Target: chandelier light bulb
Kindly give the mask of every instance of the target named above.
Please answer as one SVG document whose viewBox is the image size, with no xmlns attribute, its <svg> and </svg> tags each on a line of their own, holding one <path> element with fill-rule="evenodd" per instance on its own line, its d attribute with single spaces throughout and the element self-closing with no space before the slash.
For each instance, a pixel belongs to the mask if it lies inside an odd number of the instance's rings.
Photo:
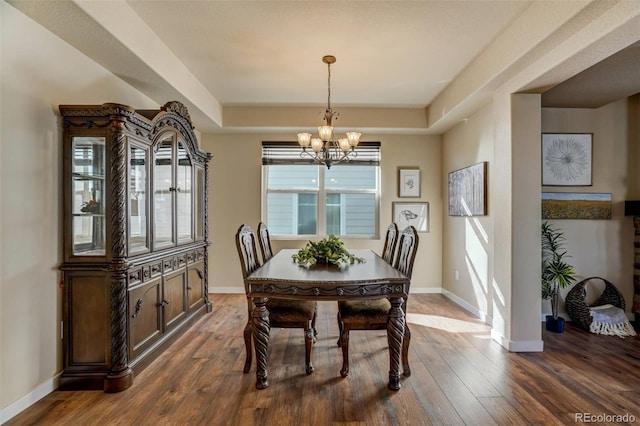
<svg viewBox="0 0 640 426">
<path fill-rule="evenodd" d="M 359 142 L 361 136 L 361 132 L 349 131 L 351 132 L 346 132 L 346 135 L 350 146 L 353 147 L 357 146 Z"/>
<path fill-rule="evenodd" d="M 342 150 L 342 151 L 346 153 L 351 147 L 351 146 L 348 139 L 346 138 L 340 138 L 338 142 L 340 147 Z"/>
<path fill-rule="evenodd" d="M 324 145 L 324 142 L 319 138 L 315 138 L 311 139 L 311 146 L 313 150 L 315 153 L 319 153 L 323 149 Z"/>
<path fill-rule="evenodd" d="M 299 143 L 301 147 L 305 148 L 309 147 L 311 140 L 312 134 L 310 133 L 298 133 L 297 135 L 298 139 L 298 143 Z"/>
<path fill-rule="evenodd" d="M 333 133 L 333 127 L 328 125 L 318 126 L 318 133 L 320 138 L 324 141 L 330 141 L 332 137 Z"/>
</svg>

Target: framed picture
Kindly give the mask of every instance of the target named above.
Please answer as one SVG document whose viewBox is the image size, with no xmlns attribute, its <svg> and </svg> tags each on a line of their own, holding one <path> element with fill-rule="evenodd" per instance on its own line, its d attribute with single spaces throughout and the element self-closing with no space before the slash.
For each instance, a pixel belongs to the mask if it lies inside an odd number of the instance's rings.
<svg viewBox="0 0 640 426">
<path fill-rule="evenodd" d="M 592 133 L 542 133 L 542 185 L 555 186 L 592 186 Z"/>
<path fill-rule="evenodd" d="M 420 187 L 420 169 L 416 167 L 398 167 L 398 197 L 403 198 L 415 197 L 417 198 L 421 196 Z"/>
<path fill-rule="evenodd" d="M 481 162 L 449 173 L 448 178 L 449 206 L 449 216 L 481 216 L 487 214 L 487 183 L 486 179 L 487 171 L 487 162 Z"/>
<path fill-rule="evenodd" d="M 392 221 L 396 223 L 400 231 L 410 225 L 414 226 L 418 232 L 429 232 L 429 202 L 392 202 Z"/>
<path fill-rule="evenodd" d="M 565 192 L 557 193 L 542 192 L 541 199 L 542 210 L 541 215 L 542 219 L 577 219 L 610 220 L 612 217 L 612 197 L 611 193 L 569 193 Z"/>
</svg>

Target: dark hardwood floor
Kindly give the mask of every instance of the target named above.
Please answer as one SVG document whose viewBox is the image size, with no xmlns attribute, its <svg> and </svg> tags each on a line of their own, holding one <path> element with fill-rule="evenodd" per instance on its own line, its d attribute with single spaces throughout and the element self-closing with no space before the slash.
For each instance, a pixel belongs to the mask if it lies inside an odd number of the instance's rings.
<svg viewBox="0 0 640 426">
<path fill-rule="evenodd" d="M 401 379 L 402 389 L 396 393 L 386 389 L 389 365 L 385 331 L 353 331 L 350 340 L 350 376 L 345 379 L 340 378 L 341 352 L 337 344 L 336 302 L 319 303 L 318 339 L 313 352 L 314 374 L 307 376 L 304 370 L 304 342 L 301 329 L 273 329 L 270 344 L 268 390 L 255 390 L 255 360 L 250 374 L 242 374 L 245 357 L 242 333 L 246 318 L 245 295 L 210 295 L 214 309 L 136 378 L 133 387 L 116 395 L 96 391 L 70 392 L 55 391 L 9 421 L 7 425 L 375 425 L 486 425 L 497 424 L 520 425 L 532 424 L 545 425 L 583 423 L 640 423 L 640 337 L 624 339 L 590 334 L 568 325 L 562 334 L 544 333 L 545 352 L 539 353 L 509 353 L 490 339 L 488 327 L 441 295 L 411 295 L 408 318 L 412 333 L 410 353 L 411 377 Z"/>
</svg>

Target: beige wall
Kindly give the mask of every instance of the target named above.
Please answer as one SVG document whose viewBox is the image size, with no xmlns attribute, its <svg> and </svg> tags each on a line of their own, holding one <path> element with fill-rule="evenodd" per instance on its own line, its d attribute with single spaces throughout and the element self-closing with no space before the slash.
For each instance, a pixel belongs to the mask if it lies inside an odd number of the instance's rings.
<svg viewBox="0 0 640 426">
<path fill-rule="evenodd" d="M 214 155 L 210 170 L 210 237 L 212 244 L 210 255 L 209 289 L 210 293 L 223 292 L 243 292 L 242 276 L 234 239 L 238 227 L 244 222 L 255 228 L 261 219 L 261 140 L 293 140 L 293 134 L 207 134 L 203 135 L 203 148 Z M 354 248 L 371 248 L 380 254 L 383 244 L 385 231 L 391 220 L 391 206 L 393 201 L 429 201 L 430 217 L 430 232 L 419 234 L 420 242 L 413 273 L 412 292 L 440 291 L 441 275 L 442 204 L 441 167 L 441 146 L 439 136 L 374 135 L 366 134 L 362 140 L 381 141 L 381 184 L 380 239 L 345 239 L 346 246 Z M 421 171 L 421 199 L 398 199 L 397 194 L 397 166 L 418 166 Z M 277 240 L 273 242 L 274 251 L 284 248 L 298 248 L 305 244 L 307 240 Z"/>
<path fill-rule="evenodd" d="M 0 0 L 0 57 L 2 74 L 0 96 L 0 346 L 0 423 L 54 389 L 62 365 L 60 337 L 61 303 L 60 276 L 57 269 L 61 259 L 61 130 L 56 108 L 58 104 L 119 102 L 139 108 L 155 108 L 169 99 L 151 100 Z M 526 237 L 513 232 L 514 216 L 529 205 L 513 206 L 512 191 L 529 188 L 524 174 L 512 189 L 511 174 L 519 155 L 539 150 L 539 134 L 533 146 L 511 152 L 511 138 L 520 131 L 530 140 L 529 120 L 521 128 L 511 129 L 511 120 L 531 108 L 531 98 L 521 99 L 515 112 L 509 93 L 514 92 L 577 51 L 574 45 L 565 45 L 562 52 L 554 50 L 550 62 L 522 73 L 516 89 L 508 90 L 443 136 L 365 135 L 365 139 L 382 141 L 382 175 L 381 234 L 391 218 L 391 202 L 397 201 L 397 166 L 419 166 L 422 171 L 422 200 L 430 202 L 430 232 L 422 234 L 411 291 L 445 290 L 449 296 L 470 310 L 488 318 L 504 337 L 512 337 L 511 322 L 516 323 L 513 332 L 526 335 L 536 324 L 534 319 L 519 317 L 519 307 L 512 308 L 512 284 L 529 278 L 514 275 L 519 258 L 512 255 Z M 584 276 L 602 274 L 618 284 L 629 301 L 631 281 L 631 220 L 621 216 L 621 201 L 626 198 L 640 199 L 637 162 L 640 158 L 640 110 L 637 97 L 626 107 L 619 102 L 597 110 L 542 110 L 542 131 L 593 131 L 594 142 L 594 191 L 614 193 L 614 220 L 605 222 L 587 221 L 562 222 L 578 272 Z M 210 282 L 212 291 L 242 291 L 242 283 L 233 236 L 240 222 L 256 225 L 260 218 L 260 144 L 262 140 L 292 140 L 292 134 L 205 134 L 203 147 L 215 155 L 211 168 L 210 216 L 211 254 Z M 479 161 L 489 161 L 489 216 L 471 219 L 449 218 L 446 208 L 446 173 Z M 463 78 L 433 104 L 431 125 L 438 122 L 436 115 L 453 108 L 467 80 Z M 396 127 L 401 134 L 408 128 L 425 128 L 421 109 L 406 112 Z M 347 242 L 352 247 L 382 248 L 382 240 L 353 240 Z M 476 80 L 493 60 L 467 68 L 466 75 Z M 299 247 L 305 241 L 277 241 L 274 248 Z M 536 276 L 526 284 L 528 290 L 537 288 Z M 468 92 L 479 93 L 482 85 L 470 85 Z M 580 37 L 572 37 L 575 43 L 589 44 Z M 513 296 L 522 304 L 527 294 Z M 485 89 L 495 92 L 489 81 Z M 627 164 L 632 173 L 624 177 Z M 522 254 L 532 250 L 525 244 Z M 516 43 L 521 52 L 529 51 Z"/>
<path fill-rule="evenodd" d="M 62 132 L 57 109 L 58 104 L 98 104 L 115 101 L 141 108 L 157 108 L 158 104 L 144 96 L 62 41 L 28 19 L 4 2 L 0 2 L 2 72 L 0 106 L 0 189 L 1 193 L 0 228 L 0 410 L 13 403 L 12 409 L 26 407 L 36 398 L 44 396 L 56 387 L 56 378 L 62 367 L 60 326 L 61 316 L 61 290 L 58 286 L 60 275 L 57 269 L 62 259 L 61 226 L 61 148 Z M 3 418 L 11 414 L 6 411 L 2 411 Z M 27 394 L 27 400 L 18 400 Z"/>
<path fill-rule="evenodd" d="M 580 279 L 591 276 L 602 276 L 615 283 L 625 296 L 628 311 L 632 300 L 633 228 L 631 218 L 624 217 L 624 199 L 639 199 L 636 167 L 628 158 L 637 159 L 640 144 L 638 96 L 616 102 L 597 109 L 568 109 L 540 108 L 538 95 L 510 95 L 496 98 L 489 104 L 443 135 L 443 191 L 446 195 L 446 177 L 448 172 L 481 161 L 489 161 L 488 175 L 489 208 L 487 216 L 464 218 L 448 216 L 445 202 L 443 220 L 443 291 L 464 307 L 492 324 L 494 337 L 508 347 L 525 342 L 525 347 L 539 339 L 539 317 L 550 312 L 549 301 L 540 301 L 539 282 L 539 262 L 528 261 L 539 257 L 540 191 L 613 193 L 613 219 L 605 221 L 583 220 L 557 220 L 553 223 L 562 228 L 567 238 L 567 248 Z M 593 157 L 593 186 L 580 188 L 564 187 L 540 187 L 540 132 L 585 132 L 594 134 Z M 513 245 L 503 244 L 511 240 Z"/>
<path fill-rule="evenodd" d="M 443 221 L 444 235 L 442 249 L 443 256 L 442 283 L 443 289 L 465 303 L 467 308 L 482 318 L 491 320 L 492 312 L 492 301 L 493 296 L 491 263 L 493 247 L 489 240 L 489 236 L 493 235 L 493 225 L 492 216 L 494 207 L 489 203 L 487 216 L 480 216 L 469 218 L 448 216 L 448 173 L 479 162 L 488 161 L 488 169 L 489 195 L 494 182 L 496 174 L 493 167 L 494 134 L 493 127 L 493 106 L 489 104 L 443 135 L 442 178 L 441 190 L 444 198 Z"/>
<path fill-rule="evenodd" d="M 592 178 L 593 185 L 589 187 L 542 187 L 544 192 L 579 192 L 612 193 L 613 208 L 611 220 L 555 220 L 551 222 L 565 233 L 566 241 L 565 247 L 571 257 L 570 262 L 575 267 L 579 280 L 587 277 L 598 276 L 605 278 L 615 284 L 622 292 L 627 303 L 627 311 L 631 306 L 633 291 L 633 227 L 632 218 L 624 216 L 624 199 L 640 199 L 638 191 L 637 172 L 638 166 L 628 161 L 637 151 L 640 144 L 638 129 L 637 97 L 621 100 L 597 109 L 575 109 L 543 108 L 542 113 L 542 131 L 548 133 L 593 133 Z M 543 301 L 543 313 L 550 313 L 550 306 L 548 301 Z M 566 295 L 567 289 L 561 292 Z"/>
</svg>

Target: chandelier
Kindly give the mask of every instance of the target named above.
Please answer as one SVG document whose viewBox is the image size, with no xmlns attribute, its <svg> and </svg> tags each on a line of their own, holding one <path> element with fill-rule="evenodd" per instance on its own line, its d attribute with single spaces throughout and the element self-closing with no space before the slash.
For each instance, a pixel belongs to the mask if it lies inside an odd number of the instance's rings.
<svg viewBox="0 0 640 426">
<path fill-rule="evenodd" d="M 328 169 L 334 164 L 342 162 L 346 162 L 358 155 L 355 149 L 359 142 L 361 133 L 353 131 L 346 132 L 346 137 L 340 138 L 335 137 L 332 125 L 332 120 L 338 118 L 339 114 L 331 109 L 331 64 L 336 63 L 336 57 L 329 55 L 322 57 L 322 62 L 328 65 L 328 104 L 324 114 L 325 125 L 318 126 L 318 137 L 312 137 L 312 133 L 297 133 L 298 142 L 302 148 L 300 155 L 301 158 L 310 158 L 319 163 L 325 165 Z M 307 150 L 310 146 L 311 150 Z"/>
</svg>

